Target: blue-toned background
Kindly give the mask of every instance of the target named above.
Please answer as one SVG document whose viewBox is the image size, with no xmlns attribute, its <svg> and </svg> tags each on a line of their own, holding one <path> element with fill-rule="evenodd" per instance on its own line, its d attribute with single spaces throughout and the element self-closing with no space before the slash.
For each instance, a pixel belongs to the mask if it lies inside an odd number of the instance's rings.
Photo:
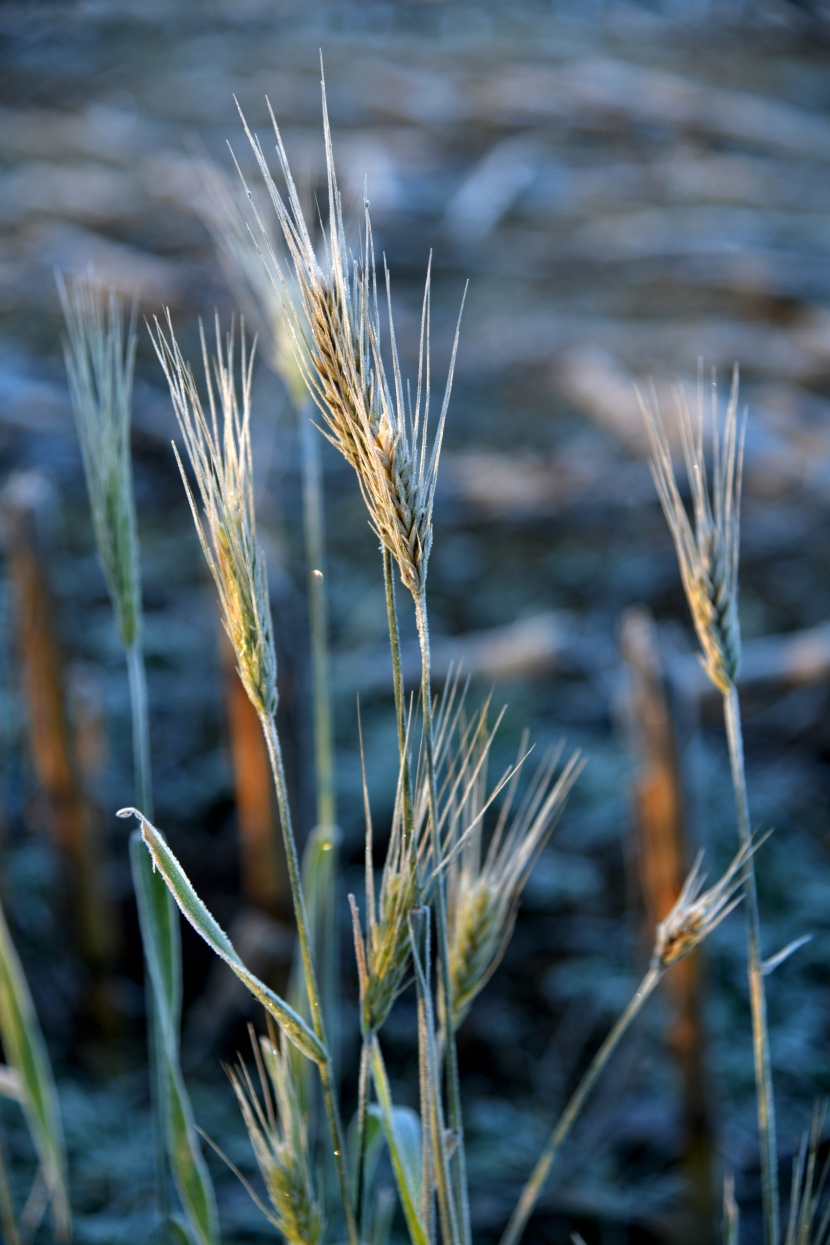
<svg viewBox="0 0 830 1245">
<path fill-rule="evenodd" d="M 664 680 L 688 790 L 687 853 L 704 845 L 715 868 L 729 860 L 735 832 L 718 706 L 699 694 L 692 636 L 668 535 L 653 494 L 635 388 L 652 383 L 669 410 L 674 383 L 716 366 L 724 394 L 737 361 L 749 410 L 741 576 L 748 779 L 753 820 L 776 829 L 758 861 L 768 955 L 805 931 L 815 937 L 769 981 L 782 1156 L 792 1155 L 817 1096 L 830 1090 L 828 751 L 830 630 L 830 21 L 826 5 L 785 3 L 317 3 L 271 2 L 5 3 L 0 8 L 0 443 L 8 547 L 30 514 L 50 594 L 71 738 L 98 835 L 99 884 L 120 932 L 102 970 L 81 955 L 73 882 L 52 845 L 55 813 L 34 760 L 19 583 L 0 582 L 0 889 L 59 1073 L 79 1243 L 147 1240 L 153 1177 L 143 1049 L 143 990 L 123 827 L 111 813 L 133 799 L 126 682 L 94 550 L 63 368 L 54 273 L 94 270 L 150 316 L 168 305 L 183 341 L 195 349 L 198 317 L 230 316 L 234 302 L 202 217 L 208 200 L 198 160 L 252 166 L 233 97 L 265 142 L 269 96 L 304 196 L 324 203 L 319 54 L 323 53 L 335 151 L 348 221 L 359 223 L 366 184 L 379 252 L 389 260 L 400 350 L 413 373 L 423 277 L 432 251 L 434 388 L 440 396 L 464 282 L 470 281 L 438 490 L 429 583 L 436 672 L 462 660 L 476 695 L 509 702 L 499 763 L 512 758 L 525 722 L 543 745 L 563 736 L 589 760 L 576 795 L 529 888 L 507 960 L 460 1033 L 477 1241 L 494 1240 L 570 1086 L 631 992 L 650 944 L 640 875 L 653 902 L 673 884 L 638 833 L 645 801 L 659 801 L 662 727 L 650 718 Z M 682 1226 L 690 1187 L 735 1172 L 747 1245 L 757 1238 L 757 1146 L 741 920 L 736 916 L 711 941 L 692 1025 L 700 1063 L 690 1070 L 670 993 L 646 1014 L 591 1102 L 527 1240 L 565 1242 L 577 1227 L 587 1242 L 701 1241 L 701 1225 Z M 136 485 L 143 558 L 157 818 L 224 925 L 242 919 L 233 772 L 217 616 L 172 455 L 173 412 L 142 325 L 135 402 Z M 344 863 L 343 982 L 355 998 L 344 890 L 360 887 L 362 817 L 354 696 L 361 695 L 379 835 L 388 816 L 395 768 L 380 562 L 350 469 L 325 447 L 324 461 Z M 281 658 L 281 688 L 299 822 L 312 824 L 297 431 L 287 402 L 263 362 L 255 387 L 256 459 Z M 219 1063 L 246 1043 L 242 1000 L 218 1003 L 224 986 L 186 931 L 185 1049 L 199 1122 L 249 1172 L 248 1144 Z M 227 1241 L 270 1239 L 236 1179 L 211 1157 Z M 3 1147 L 22 1200 L 34 1168 L 15 1104 L 0 1104 Z M 401 1084 L 413 1070 L 409 999 L 390 1029 L 390 1065 Z M 281 913 L 250 936 L 284 978 L 290 939 Z"/>
</svg>

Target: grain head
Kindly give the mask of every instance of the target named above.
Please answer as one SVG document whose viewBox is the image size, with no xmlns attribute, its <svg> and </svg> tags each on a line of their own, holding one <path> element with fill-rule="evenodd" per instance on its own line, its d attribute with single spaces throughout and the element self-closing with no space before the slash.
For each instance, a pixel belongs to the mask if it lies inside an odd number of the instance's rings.
<svg viewBox="0 0 830 1245">
<path fill-rule="evenodd" d="M 239 674 L 247 693 L 258 712 L 273 715 L 277 708 L 276 662 L 264 556 L 256 537 L 252 459 L 250 438 L 251 388 L 255 346 L 247 350 L 244 323 L 241 330 L 240 393 L 234 379 L 234 330 L 223 339 L 216 319 L 216 353 L 211 367 L 203 328 L 201 334 L 207 405 L 206 412 L 193 373 L 178 346 L 168 312 L 167 337 L 156 319 L 150 334 L 168 382 L 173 404 L 201 503 L 201 516 L 178 450 L 174 447 L 202 548 L 217 587 L 224 626 L 236 655 Z"/>
</svg>

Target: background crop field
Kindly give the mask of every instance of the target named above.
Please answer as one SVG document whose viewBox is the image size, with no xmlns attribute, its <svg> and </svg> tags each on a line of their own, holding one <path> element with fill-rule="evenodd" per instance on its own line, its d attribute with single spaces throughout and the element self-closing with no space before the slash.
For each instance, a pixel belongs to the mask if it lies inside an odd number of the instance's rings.
<svg viewBox="0 0 830 1245">
<path fill-rule="evenodd" d="M 41 792 L 32 756 L 18 587 L 0 567 L 0 890 L 56 1066 L 67 1135 L 78 1245 L 142 1239 L 152 1206 L 152 1151 L 145 1070 L 142 970 L 124 832 L 112 811 L 133 801 L 126 678 L 94 549 L 61 352 L 55 272 L 94 269 L 149 316 L 169 305 L 181 340 L 194 347 L 198 320 L 235 305 L 198 208 L 207 193 L 196 163 L 207 154 L 231 173 L 227 141 L 251 171 L 233 96 L 265 139 L 269 96 L 308 203 L 323 191 L 318 54 L 324 55 L 330 115 L 347 220 L 358 223 L 366 188 L 378 247 L 389 261 L 401 354 L 415 359 L 423 273 L 432 250 L 434 369 L 441 386 L 465 280 L 470 283 L 437 496 L 430 579 L 436 679 L 461 661 L 478 694 L 509 705 L 502 759 L 508 761 L 526 722 L 542 745 L 563 737 L 589 761 L 561 825 L 531 880 L 507 960 L 459 1033 L 477 1240 L 494 1240 L 574 1078 L 628 997 L 650 943 L 641 882 L 636 790 L 655 747 L 642 711 L 636 640 L 648 611 L 678 702 L 689 854 L 704 845 L 715 869 L 733 855 L 734 817 L 720 716 L 696 680 L 693 638 L 668 534 L 654 494 L 634 386 L 695 379 L 698 359 L 717 368 L 724 391 L 736 361 L 749 408 L 741 565 L 748 782 L 753 822 L 776 830 L 757 858 L 767 954 L 806 931 L 814 936 L 769 982 L 782 1156 L 794 1151 L 815 1097 L 830 1092 L 830 779 L 830 20 L 825 4 L 767 3 L 375 3 L 278 0 L 0 4 L 0 482 L 7 504 L 26 475 L 85 788 L 98 826 L 99 883 L 113 941 L 101 972 L 81 956 L 74 890 L 54 846 L 55 807 Z M 223 925 L 241 929 L 284 981 L 290 948 L 286 909 L 253 916 L 241 898 L 227 699 L 218 617 L 170 447 L 175 420 L 144 328 L 138 355 L 134 439 L 158 821 Z M 690 1180 L 682 1071 L 670 1048 L 679 1041 L 669 993 L 645 1015 L 579 1124 L 528 1241 L 640 1242 L 673 1240 L 672 1213 Z M 343 986 L 356 997 L 344 892 L 359 885 L 363 830 L 354 700 L 360 695 L 378 830 L 389 815 L 396 776 L 385 618 L 376 547 L 348 466 L 324 449 L 343 862 Z M 262 365 L 255 384 L 255 458 L 280 657 L 281 713 L 300 828 L 311 826 L 307 665 L 296 425 L 276 381 Z M 734 1171 L 752 1245 L 757 1153 L 742 924 L 733 918 L 706 947 L 700 1029 L 702 1111 L 715 1172 Z M 247 1005 L 185 930 L 185 1069 L 200 1124 L 249 1172 L 248 1142 L 220 1064 L 246 1044 Z M 268 1240 L 264 1224 L 231 1174 L 210 1154 L 227 1241 Z M 26 1133 L 13 1104 L 0 1103 L 0 1136 L 21 1197 L 33 1172 Z M 412 1059 L 409 1000 L 390 1028 L 400 1077 Z"/>
</svg>

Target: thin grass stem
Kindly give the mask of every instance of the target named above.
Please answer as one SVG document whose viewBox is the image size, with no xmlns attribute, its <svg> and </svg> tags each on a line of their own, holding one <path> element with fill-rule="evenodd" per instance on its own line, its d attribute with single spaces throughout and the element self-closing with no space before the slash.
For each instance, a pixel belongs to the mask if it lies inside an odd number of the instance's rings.
<svg viewBox="0 0 830 1245">
<path fill-rule="evenodd" d="M 329 653 L 328 601 L 325 544 L 325 509 L 318 435 L 313 425 L 310 399 L 297 399 L 297 384 L 291 387 L 300 428 L 303 517 L 310 651 L 316 811 L 316 829 L 307 846 L 304 864 L 304 895 L 308 897 L 312 944 L 320 975 L 320 988 L 330 1052 L 336 1070 L 339 1064 L 340 1015 L 338 1005 L 339 961 L 336 933 L 336 879 L 338 871 L 339 839 L 337 820 L 335 757 Z M 313 871 L 314 887 L 310 890 L 308 873 L 313 863 L 317 866 Z M 304 1080 L 308 1071 L 307 1067 L 297 1074 Z M 330 1176 L 331 1168 L 327 1165 L 324 1172 Z"/>
<path fill-rule="evenodd" d="M 277 797 L 282 831 L 297 926 L 301 957 L 308 996 L 312 1026 L 317 1037 L 328 1051 L 325 1025 L 311 949 L 309 925 L 304 897 L 298 856 L 288 800 L 280 743 L 275 724 L 269 712 L 261 712 L 260 719 L 270 759 Z M 318 1063 L 324 1102 L 330 1133 L 334 1160 L 337 1172 L 347 1233 L 351 1245 L 359 1245 L 356 1221 L 349 1185 L 345 1154 L 343 1130 L 334 1089 L 332 1059 Z"/>
<path fill-rule="evenodd" d="M 404 829 L 413 857 L 415 852 L 413 811 L 403 681 L 400 648 L 400 639 L 394 578 L 394 557 L 384 545 L 382 550 L 387 613 L 391 655 L 396 716 L 401 772 Z"/>
<path fill-rule="evenodd" d="M 0 905 L 0 1042 L 8 1066 L 18 1081 L 21 1105 L 38 1158 L 40 1178 L 51 1202 L 55 1239 L 64 1242 L 72 1236 L 71 1213 L 69 1204 L 66 1154 L 57 1093 L 45 1043 L 26 979 Z M 25 1225 L 26 1213 L 24 1208 L 20 1223 Z"/>
<path fill-rule="evenodd" d="M 430 949 L 430 910 L 425 907 L 411 911 L 409 919 L 410 935 L 418 1001 L 419 1066 L 422 1078 L 422 1091 L 426 1089 L 426 1103 L 430 1128 L 439 1211 L 443 1236 L 446 1242 L 460 1242 L 460 1227 L 457 1210 L 457 1195 L 454 1188 L 441 1100 L 440 1056 L 435 1036 L 435 1026 L 429 970 L 431 958 Z M 430 1209 L 426 1197 L 424 1210 Z M 431 1216 L 427 1215 L 424 1222 L 428 1223 Z"/>
<path fill-rule="evenodd" d="M 147 1037 L 149 1060 L 150 1098 L 154 1153 L 154 1176 L 157 1205 L 164 1245 L 170 1245 L 171 1237 L 170 1226 L 171 1222 L 167 1146 L 163 1115 L 163 1106 L 165 1098 L 165 1083 L 162 1062 L 163 1039 L 157 1018 L 158 1008 L 153 996 L 153 989 L 145 959 L 144 983 L 147 1014 Z"/>
<path fill-rule="evenodd" d="M 425 759 L 426 763 L 437 912 L 436 924 L 440 971 L 440 997 L 442 1002 L 449 1123 L 457 1141 L 452 1162 L 454 1195 L 463 1245 L 470 1245 L 471 1237 L 462 1111 L 456 1041 L 453 1025 L 446 891 L 437 800 L 435 765 L 433 742 L 430 647 L 426 595 L 423 586 L 418 593 L 413 593 L 421 654 L 422 676 L 421 692 Z"/>
<path fill-rule="evenodd" d="M 132 719 L 132 736 L 135 786 L 138 805 L 149 819 L 153 819 L 153 797 L 149 734 L 149 722 L 146 672 L 142 647 L 139 642 L 135 642 L 126 650 Z"/>
<path fill-rule="evenodd" d="M 366 1145 L 367 1133 L 366 1126 L 369 1092 L 369 1080 L 371 1053 L 371 1034 L 362 1038 L 358 1082 L 357 1125 L 357 1142 L 355 1208 L 355 1213 L 361 1240 L 365 1237 L 364 1221 L 364 1193 Z"/>
<path fill-rule="evenodd" d="M 424 1174 L 421 1193 L 421 1216 L 431 1245 L 435 1238 L 434 1209 L 435 1199 L 431 1180 L 426 1175 L 432 1171 L 434 1162 L 440 1161 L 440 1154 L 434 1154 L 434 1140 L 431 1125 L 433 1117 L 433 1104 L 436 1098 L 436 1083 L 431 1071 L 433 1063 L 432 1053 L 435 1049 L 435 1068 L 440 1067 L 440 1056 L 435 1048 L 434 1040 L 434 1028 L 430 1029 L 431 1019 L 426 1007 L 432 1003 L 422 990 L 418 987 L 418 1033 L 420 1112 L 424 1125 L 422 1131 L 422 1170 Z M 414 913 L 409 918 L 410 939 L 414 944 L 416 932 L 420 932 L 419 926 L 427 926 L 429 909 L 423 909 L 425 920 Z M 417 947 L 414 948 L 413 957 L 417 956 Z"/>
<path fill-rule="evenodd" d="M 719 881 L 709 888 L 704 890 L 705 875 L 701 872 L 702 856 L 698 858 L 689 873 L 669 914 L 657 927 L 651 964 L 637 991 L 607 1037 L 568 1103 L 523 1191 L 499 1245 L 517 1245 L 552 1165 L 594 1085 L 623 1035 L 661 980 L 667 968 L 692 953 L 741 901 L 743 886 L 739 878 L 747 856 L 757 849 L 758 841 L 749 840 L 738 852 Z"/>
<path fill-rule="evenodd" d="M 311 655 L 315 760 L 317 826 L 331 826 L 337 823 L 335 776 L 335 764 L 330 687 L 328 637 L 328 607 L 325 575 L 324 506 L 318 436 L 306 409 L 300 410 L 305 548 L 308 581 L 308 602 Z"/>
<path fill-rule="evenodd" d="M 551 1169 L 563 1145 L 594 1086 L 623 1036 L 659 983 L 664 973 L 663 965 L 652 964 L 629 1003 L 605 1039 L 568 1103 L 524 1188 L 518 1203 L 500 1241 L 500 1245 L 517 1245 L 521 1237 Z"/>
<path fill-rule="evenodd" d="M 746 908 L 749 988 L 751 1006 L 761 1160 L 765 1239 L 767 1245 L 778 1245 L 780 1233 L 778 1169 L 774 1098 L 761 950 L 760 920 L 753 852 L 748 852 L 743 867 Z M 724 698 L 724 714 L 736 808 L 739 839 L 742 848 L 748 847 L 751 838 L 740 707 L 738 692 L 734 684 Z"/>
<path fill-rule="evenodd" d="M 149 972 L 145 968 L 145 989 L 148 1011 L 148 1037 L 150 1054 L 155 1158 L 155 1179 L 160 1218 L 165 1241 L 170 1241 L 170 1204 L 165 1131 L 162 1116 L 166 1094 L 166 1081 L 163 1063 L 164 1040 L 159 1028 L 158 1006 L 154 998 Z M 140 642 L 135 641 L 125 651 L 127 663 L 131 709 L 134 780 L 137 803 L 152 821 L 154 815 L 149 736 L 149 714 L 145 663 Z M 147 872 L 146 885 L 157 890 L 156 903 L 170 905 L 169 916 L 172 920 L 173 903 L 161 878 L 143 862 L 137 866 Z"/>
</svg>

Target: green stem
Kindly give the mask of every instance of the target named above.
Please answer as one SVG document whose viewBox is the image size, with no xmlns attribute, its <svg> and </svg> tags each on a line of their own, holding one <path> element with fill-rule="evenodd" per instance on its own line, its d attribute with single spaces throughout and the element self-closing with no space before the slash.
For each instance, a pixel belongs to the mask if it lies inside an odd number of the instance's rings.
<svg viewBox="0 0 830 1245">
<path fill-rule="evenodd" d="M 450 1124 L 456 1139 L 456 1146 L 452 1159 L 455 1199 L 463 1245 L 470 1245 L 471 1238 L 459 1072 L 452 1006 L 447 915 L 443 859 L 437 801 L 435 764 L 433 742 L 430 649 L 426 597 L 423 587 L 418 593 L 413 593 L 421 653 L 422 675 L 421 691 L 425 758 L 426 763 L 437 913 L 436 927 L 439 957 L 441 996 L 445 1039 L 447 1092 Z"/>
<path fill-rule="evenodd" d="M 132 728 L 134 771 L 137 804 L 148 819 L 153 820 L 153 805 L 149 734 L 149 724 L 146 674 L 142 648 L 139 641 L 135 641 L 126 651 L 132 716 Z"/>
<path fill-rule="evenodd" d="M 446 1147 L 443 1154 L 435 1148 L 432 1125 L 433 1117 L 433 1105 L 440 1095 L 436 1088 L 439 1084 L 437 1069 L 441 1066 L 442 1057 L 434 1041 L 434 1029 L 429 1029 L 430 1017 L 426 1010 L 427 1001 L 418 989 L 418 1002 L 419 1102 L 422 1126 L 422 1182 L 421 1215 L 431 1245 L 434 1240 L 434 1205 L 433 1182 L 429 1176 L 433 1169 L 433 1163 L 444 1164 L 439 1173 L 443 1179 L 443 1172 L 448 1171 L 446 1164 Z M 413 911 L 410 917 L 410 938 L 412 939 L 420 921 Z M 430 1037 L 435 1054 L 433 1058 L 430 1046 Z M 443 1127 L 439 1117 L 438 1123 L 442 1135 Z M 423 911 L 428 916 L 430 910 L 424 906 Z M 433 1076 L 433 1067 L 437 1070 Z M 416 965 L 416 981 L 418 976 Z"/>
<path fill-rule="evenodd" d="M 568 1103 L 522 1192 L 520 1199 L 498 1245 L 516 1245 L 520 1239 L 552 1166 L 560 1150 L 591 1091 L 622 1037 L 662 978 L 664 970 L 660 964 L 650 967 L 633 997 L 605 1039 Z"/>
<path fill-rule="evenodd" d="M 761 1157 L 765 1236 L 766 1245 L 779 1245 L 779 1198 L 775 1111 L 761 950 L 760 920 L 753 852 L 747 851 L 744 867 L 744 885 L 746 900 L 749 987 L 751 1008 Z M 742 847 L 748 848 L 751 839 L 739 697 L 734 685 L 724 697 L 724 713 L 737 815 L 739 839 Z"/>
<path fill-rule="evenodd" d="M 392 555 L 384 545 L 382 549 L 387 612 L 393 675 L 393 679 L 401 774 L 403 802 L 403 824 L 413 861 L 416 854 L 416 845 L 414 841 L 414 825 L 403 683 L 400 648 L 400 641 L 394 579 L 394 564 Z"/>
<path fill-rule="evenodd" d="M 435 1026 L 429 970 L 430 962 L 430 909 L 424 906 L 411 912 L 409 918 L 410 938 L 418 1001 L 419 1068 L 421 1077 L 422 1093 L 422 1117 L 429 1122 L 440 1218 L 444 1242 L 460 1240 L 457 1210 L 457 1199 L 454 1195 L 440 1091 L 440 1059 L 435 1038 Z M 425 1166 L 422 1214 L 428 1233 L 430 1232 L 431 1208 L 430 1191 L 426 1181 L 427 1166 Z"/>
<path fill-rule="evenodd" d="M 327 595 L 325 577 L 324 508 L 318 435 L 307 412 L 303 409 L 300 413 L 302 453 L 305 550 L 308 581 L 308 602 L 311 656 L 317 811 L 317 826 L 333 826 L 337 820 L 334 751 L 329 668 Z"/>
<path fill-rule="evenodd" d="M 269 755 L 277 796 L 284 847 L 287 861 L 302 961 L 313 1029 L 320 1042 L 328 1050 L 323 1013 L 310 944 L 310 932 L 301 878 L 299 862 L 291 817 L 279 738 L 273 719 L 266 713 L 261 713 L 260 719 Z M 338 1176 L 347 1234 L 351 1245 L 359 1245 L 358 1234 L 347 1174 L 342 1126 L 334 1090 L 332 1062 L 330 1058 L 318 1064 L 335 1165 Z"/>
<path fill-rule="evenodd" d="M 162 1114 L 166 1097 L 166 1085 L 162 1054 L 163 1044 L 157 1005 L 149 972 L 145 972 L 145 993 L 147 999 L 151 1080 L 151 1095 L 154 1137 L 156 1190 L 165 1241 L 169 1241 L 170 1203 L 168 1189 L 166 1143 Z M 126 650 L 132 721 L 134 780 L 137 804 L 151 821 L 154 815 L 149 737 L 149 718 L 146 671 L 141 643 L 137 638 Z M 148 885 L 155 896 L 156 904 L 172 905 L 172 901 L 160 877 L 148 869 Z M 168 912 L 168 922 L 174 918 L 172 906 Z M 176 1009 L 175 991 L 169 1000 Z M 167 955 L 176 954 L 169 946 Z M 162 896 L 160 882 L 165 892 Z"/>
<path fill-rule="evenodd" d="M 366 1123 L 368 1104 L 368 1082 L 370 1066 L 372 1035 L 370 1034 L 362 1039 L 359 1069 L 357 1117 L 357 1160 L 356 1183 L 356 1217 L 361 1241 L 364 1237 L 364 1191 L 365 1169 Z"/>
<path fill-rule="evenodd" d="M 317 835 L 326 836 L 325 868 L 316 873 L 321 886 L 316 890 L 312 921 L 316 962 L 320 967 L 322 1001 L 336 1067 L 339 1042 L 338 984 L 339 970 L 335 932 L 335 889 L 338 866 L 338 849 L 335 759 L 329 654 L 328 601 L 325 574 L 325 515 L 318 433 L 312 422 L 310 402 L 298 407 L 302 453 L 302 478 L 312 690 Z"/>
<path fill-rule="evenodd" d="M 164 1243 L 170 1243 L 170 1197 L 168 1187 L 167 1146 L 162 1115 L 165 1098 L 165 1083 L 161 1053 L 163 1040 L 158 1019 L 158 1007 L 154 998 L 149 973 L 145 967 L 144 983 L 148 1020 L 148 1041 L 150 1068 L 150 1098 L 154 1145 L 156 1195 Z"/>
</svg>

